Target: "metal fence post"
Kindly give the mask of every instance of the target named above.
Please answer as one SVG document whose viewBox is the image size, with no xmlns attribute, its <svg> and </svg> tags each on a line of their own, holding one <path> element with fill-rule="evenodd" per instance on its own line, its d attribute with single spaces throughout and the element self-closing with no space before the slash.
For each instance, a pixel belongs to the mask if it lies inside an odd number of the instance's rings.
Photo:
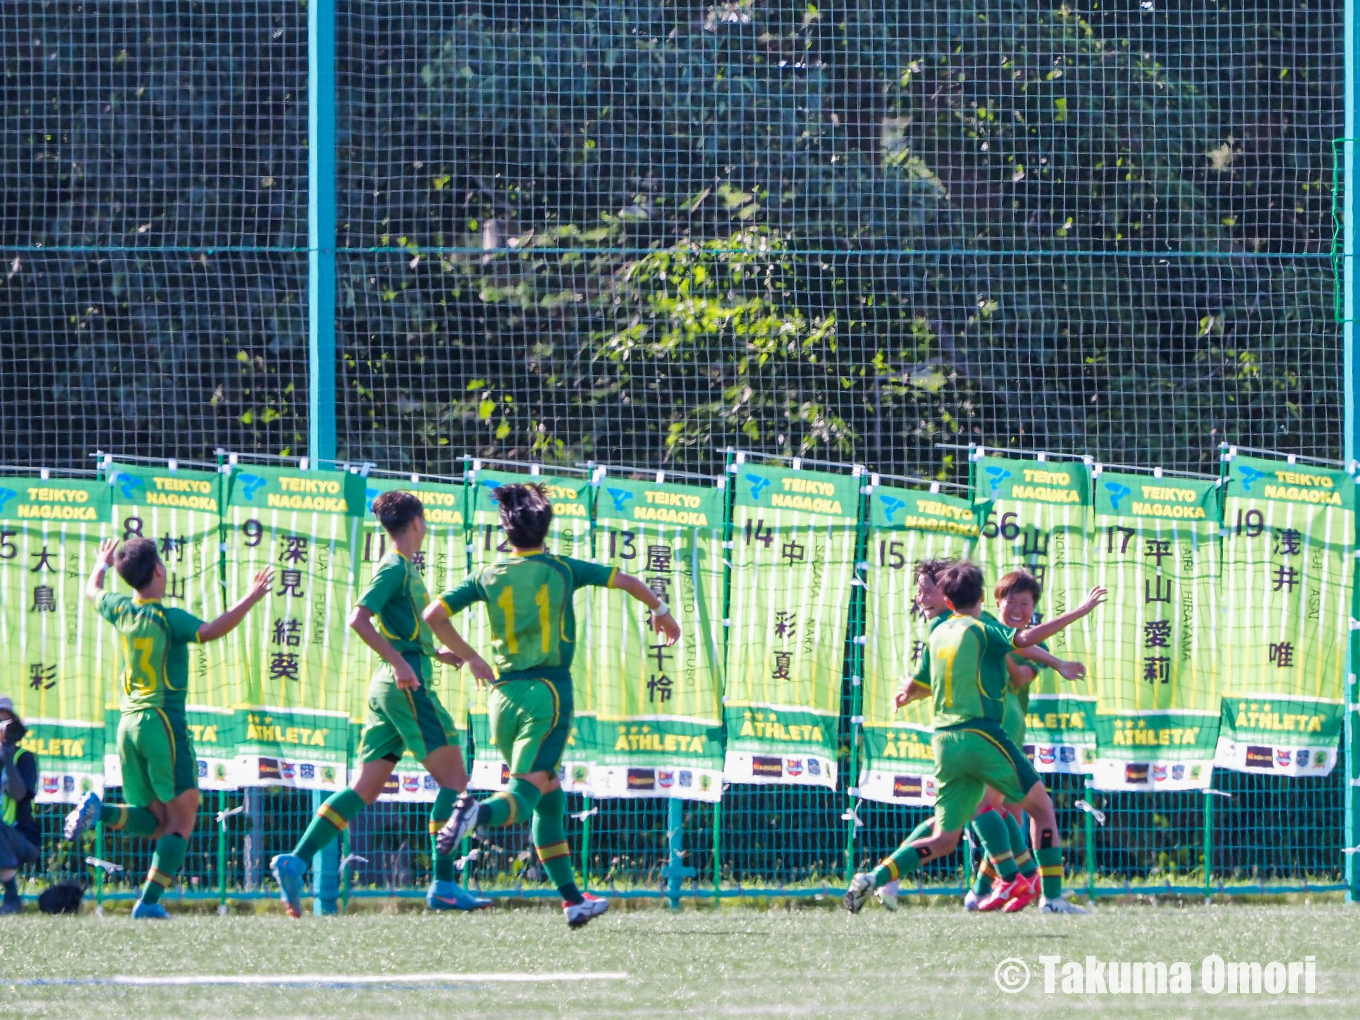
<svg viewBox="0 0 1360 1020">
<path fill-rule="evenodd" d="M 308 184 L 309 420 L 308 453 L 314 462 L 336 457 L 336 355 L 335 322 L 336 269 L 336 159 L 335 0 L 309 0 L 307 7 L 308 45 Z"/>
</svg>

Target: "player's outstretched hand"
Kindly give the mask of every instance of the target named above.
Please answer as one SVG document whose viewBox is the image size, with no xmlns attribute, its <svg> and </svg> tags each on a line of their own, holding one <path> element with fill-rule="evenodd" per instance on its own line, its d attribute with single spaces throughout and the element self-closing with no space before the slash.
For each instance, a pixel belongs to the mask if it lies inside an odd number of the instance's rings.
<svg viewBox="0 0 1360 1020">
<path fill-rule="evenodd" d="M 1075 680 L 1085 676 L 1086 672 L 1086 667 L 1082 663 L 1074 661 L 1062 661 L 1055 668 L 1058 673 L 1066 680 Z"/>
<path fill-rule="evenodd" d="M 414 690 L 421 686 L 420 679 L 410 665 L 403 657 L 398 657 L 399 665 L 393 667 L 396 686 L 401 690 Z"/>
<path fill-rule="evenodd" d="M 908 704 L 910 700 L 907 693 L 907 688 L 903 685 L 895 694 L 893 698 L 893 711 L 895 712 L 903 708 Z"/>
<path fill-rule="evenodd" d="M 1109 593 L 1107 589 L 1101 586 L 1097 586 L 1092 588 L 1088 595 L 1078 608 L 1081 613 L 1089 613 L 1102 604 L 1108 597 Z"/>
<path fill-rule="evenodd" d="M 681 635 L 681 628 L 673 614 L 669 613 L 659 617 L 654 612 L 651 616 L 652 629 L 665 637 L 667 646 L 673 646 L 679 639 Z"/>
<path fill-rule="evenodd" d="M 456 669 L 460 668 L 465 664 L 463 659 L 458 656 L 451 650 L 445 646 L 441 646 L 435 651 L 434 656 L 439 661 Z"/>
<path fill-rule="evenodd" d="M 258 602 L 270 593 L 274 576 L 273 566 L 267 566 L 255 574 L 249 594 L 252 604 Z"/>
<path fill-rule="evenodd" d="M 102 563 L 107 567 L 112 565 L 116 551 L 120 543 L 118 539 L 106 539 L 100 543 L 96 556 L 96 562 Z"/>
</svg>

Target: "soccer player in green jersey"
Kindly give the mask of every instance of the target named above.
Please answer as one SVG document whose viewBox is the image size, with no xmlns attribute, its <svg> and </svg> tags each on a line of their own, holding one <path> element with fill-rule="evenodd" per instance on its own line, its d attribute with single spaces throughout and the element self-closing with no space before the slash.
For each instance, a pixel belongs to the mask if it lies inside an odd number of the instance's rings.
<svg viewBox="0 0 1360 1020">
<path fill-rule="evenodd" d="M 969 828 L 975 844 L 982 849 L 984 856 L 979 878 L 993 870 L 996 862 L 1002 862 L 1013 854 L 1012 840 L 1002 815 L 985 816 L 995 805 L 985 801 Z M 938 579 L 954 560 L 933 559 L 919 562 L 916 568 L 917 597 L 916 604 L 931 621 L 930 634 L 953 615 Z M 911 695 L 913 684 L 929 688 L 931 668 L 928 643 L 922 653 L 914 676 L 903 683 L 894 699 L 894 711 L 917 699 Z M 1043 664 L 1084 672 L 1080 664 L 1061 662 L 1039 645 L 1008 656 L 1008 665 L 1022 655 Z M 875 896 L 884 907 L 890 910 L 896 909 L 899 882 L 895 879 L 875 891 Z M 934 822 L 929 817 L 912 831 L 902 845 L 904 847 L 928 835 Z M 970 889 L 965 904 L 969 910 L 975 909 L 980 898 L 991 890 L 990 877 L 985 888 Z M 1027 667 L 1015 666 L 1018 671 Z"/>
<path fill-rule="evenodd" d="M 993 854 L 989 847 L 988 858 L 965 902 L 966 908 L 987 911 L 1001 909 L 1008 913 L 1018 912 L 1042 896 L 1040 867 L 1026 841 L 1022 812 L 1018 805 L 1007 803 L 999 792 L 989 789 L 979 809 L 979 816 L 988 811 L 995 811 L 1005 828 L 1008 846 L 1001 855 Z M 1035 679 L 1040 668 L 1051 667 L 1065 679 L 1076 679 L 1086 674 L 1083 664 L 1055 659 L 1042 644 L 1030 650 L 1031 657 L 1023 660 L 1013 651 L 1005 657 L 1007 673 L 1002 728 L 1017 748 L 1024 746 L 1030 683 Z M 1028 625 L 1033 619 L 1042 588 L 1037 578 L 1027 570 L 1017 570 L 1004 575 L 996 584 L 993 593 L 1001 623 L 1017 629 Z M 1004 899 L 993 888 L 994 883 L 1007 881 L 1017 872 L 1024 882 L 1017 884 L 1015 893 Z M 1042 656 L 1033 653 L 1042 648 Z"/>
<path fill-rule="evenodd" d="M 492 564 L 431 604 L 423 616 L 449 648 L 464 644 L 450 618 L 477 603 L 483 603 L 490 621 L 495 674 L 479 657 L 466 657 L 476 677 L 490 681 L 489 720 L 492 740 L 510 767 L 509 789 L 480 802 L 465 794 L 438 835 L 439 850 L 451 849 L 476 828 L 503 825 L 532 816 L 532 836 L 539 859 L 561 895 L 569 927 L 578 928 L 607 910 L 608 900 L 583 893 L 577 887 L 563 828 L 566 802 L 558 770 L 570 731 L 573 703 L 570 670 L 575 649 L 574 591 L 587 585 L 621 589 L 650 609 L 651 625 L 671 646 L 680 637 L 679 625 L 665 604 L 639 579 L 602 565 L 553 555 L 543 545 L 554 512 L 544 490 L 538 485 L 502 485 L 494 490 L 503 530 L 514 551 L 511 558 Z"/>
<path fill-rule="evenodd" d="M 188 644 L 210 642 L 227 635 L 270 590 L 273 574 L 271 567 L 258 572 L 247 595 L 210 623 L 180 609 L 162 606 L 168 577 L 154 541 L 136 537 L 121 545 L 114 539 L 102 542 L 84 594 L 119 634 L 122 658 L 121 713 L 117 739 L 125 804 L 103 804 L 97 794 L 89 791 L 65 820 L 63 835 L 73 841 L 98 819 L 113 829 L 157 840 L 150 870 L 131 914 L 136 919 L 165 919 L 169 916 L 159 901 L 163 891 L 171 885 L 183 861 L 200 804 L 196 757 L 186 721 L 185 705 L 188 682 Z M 136 598 L 102 590 L 108 566 L 114 565 L 122 578 L 136 593 Z"/>
<path fill-rule="evenodd" d="M 1107 591 L 1097 586 L 1077 608 L 1038 625 L 1018 630 L 982 618 L 982 572 L 974 564 L 962 563 L 946 569 L 939 582 L 954 614 L 930 634 L 931 673 L 928 687 L 914 680 L 906 701 L 928 696 L 933 699 L 935 735 L 933 739 L 937 796 L 933 834 L 904 844 L 872 873 L 857 873 L 844 896 L 845 907 L 853 913 L 861 910 L 873 889 L 952 851 L 990 785 L 1009 801 L 1019 803 L 1030 813 L 1043 877 L 1044 900 L 1040 909 L 1049 913 L 1083 913 L 1061 898 L 1062 859 L 1058 828 L 1050 797 L 1030 762 L 1002 731 L 1006 657 L 1013 649 L 1028 649 L 1084 617 L 1103 602 Z"/>
<path fill-rule="evenodd" d="M 421 615 L 430 598 L 415 561 L 428 532 L 422 503 L 413 493 L 389 490 L 373 499 L 372 510 L 392 541 L 393 550 L 385 555 L 349 616 L 349 626 L 382 660 L 369 685 L 366 719 L 358 749 L 359 772 L 352 785 L 323 802 L 293 851 L 273 858 L 270 863 L 289 917 L 301 917 L 302 880 L 314 855 L 332 842 L 359 812 L 376 801 L 405 749 L 411 751 L 441 787 L 430 814 L 431 835 L 448 819 L 457 797 L 466 790 L 468 777 L 453 720 L 430 687 L 433 657 L 454 667 L 477 655 L 458 639 L 438 651 Z M 456 882 L 452 851 L 435 855 L 434 877 L 426 898 L 430 910 L 470 910 L 491 905 L 491 900 L 470 894 Z"/>
</svg>

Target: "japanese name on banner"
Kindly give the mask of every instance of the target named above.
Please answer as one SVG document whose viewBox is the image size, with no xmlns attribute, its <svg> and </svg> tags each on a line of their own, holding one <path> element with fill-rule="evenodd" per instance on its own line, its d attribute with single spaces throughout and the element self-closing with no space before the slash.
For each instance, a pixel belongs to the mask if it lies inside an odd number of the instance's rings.
<svg viewBox="0 0 1360 1020">
<path fill-rule="evenodd" d="M 1090 546 L 1093 572 L 1110 590 L 1109 600 L 1091 617 L 1092 644 L 1085 662 L 1097 696 L 1095 786 L 1109 790 L 1205 789 L 1209 786 L 1218 733 L 1219 709 L 1215 638 L 1221 488 L 1214 481 L 1104 471 L 1094 478 L 1094 535 Z"/>
<path fill-rule="evenodd" d="M 6 690 L 29 729 L 22 745 L 38 756 L 40 773 L 36 800 L 41 803 L 75 802 L 86 790 L 103 791 L 105 700 L 116 697 L 114 641 L 82 595 L 100 541 L 112 533 L 108 485 L 91 479 L 0 476 L 0 657 L 9 686 Z"/>
<path fill-rule="evenodd" d="M 303 471 L 247 464 L 234 466 L 227 477 L 227 505 L 224 535 L 228 600 L 244 594 L 257 571 L 269 565 L 276 570 L 271 595 L 254 608 L 229 638 L 246 715 L 237 762 L 242 785 L 283 785 L 325 790 L 343 789 L 347 779 L 351 707 L 349 658 L 360 652 L 346 617 L 356 598 L 356 551 L 364 505 L 364 479 L 351 472 Z"/>
<path fill-rule="evenodd" d="M 1343 694 L 1353 567 L 1355 484 L 1343 471 L 1238 455 L 1228 459 L 1222 535 L 1222 599 L 1218 648 L 1221 673 L 1222 718 L 1215 764 L 1230 769 L 1293 775 L 1327 775 L 1335 765 L 1343 717 Z"/>
<path fill-rule="evenodd" d="M 919 805 L 935 803 L 934 762 L 932 748 L 932 701 L 920 699 L 895 712 L 892 698 L 921 664 L 931 622 L 916 606 L 915 566 L 925 560 L 967 558 L 980 534 L 975 506 L 966 500 L 942 494 L 876 485 L 871 493 L 866 602 L 866 642 L 863 672 L 863 760 L 857 785 L 862 798 L 880 802 Z"/>
<path fill-rule="evenodd" d="M 741 463 L 733 475 L 734 494 L 730 641 L 724 713 L 727 738 L 724 775 L 730 782 L 814 785 L 834 788 L 837 781 L 837 736 L 852 580 L 857 542 L 860 477 Z"/>
<path fill-rule="evenodd" d="M 974 462 L 974 501 L 992 504 L 981 529 L 978 555 L 985 574 L 984 605 L 993 610 L 992 588 L 1003 574 L 1022 567 L 1036 575 L 1043 587 L 1037 618 L 1062 614 L 1082 602 L 1094 581 L 1090 573 L 1087 528 L 1090 500 L 1089 470 L 1083 463 L 983 457 Z M 1094 715 L 1096 698 L 1090 680 L 1065 681 L 1052 670 L 1041 670 L 1031 685 L 1025 750 L 1039 772 L 1089 772 L 1096 759 Z M 1083 661 L 1090 644 L 1085 633 L 1089 617 L 1046 642 L 1051 652 L 1061 658 Z"/>
<path fill-rule="evenodd" d="M 206 621 L 219 616 L 225 609 L 221 570 L 221 504 L 224 476 L 216 472 L 173 468 L 168 465 L 126 464 L 115 460 L 105 466 L 113 507 L 114 536 L 123 541 L 140 536 L 155 542 L 167 572 L 165 605 L 182 609 Z M 189 645 L 189 686 L 185 714 L 198 760 L 198 782 L 201 789 L 234 789 L 239 785 L 235 774 L 236 746 L 241 737 L 245 714 L 237 712 L 243 693 L 237 688 L 238 672 L 228 665 L 230 644 L 225 641 Z M 111 786 L 121 783 L 119 759 L 112 738 L 105 749 L 106 780 Z M 110 700 L 110 734 L 116 735 L 117 697 Z M 110 572 L 109 585 L 121 589 L 115 573 Z"/>
<path fill-rule="evenodd" d="M 590 593 L 590 638 L 585 657 L 595 714 L 589 744 L 583 749 L 590 762 L 589 771 L 573 778 L 586 781 L 596 797 L 675 797 L 716 802 L 721 796 L 723 755 L 721 715 L 724 491 L 719 487 L 640 482 L 604 477 L 597 488 L 595 542 L 595 560 L 640 577 L 669 608 L 682 628 L 682 639 L 671 648 L 648 626 L 649 613 L 633 599 L 618 593 Z"/>
</svg>

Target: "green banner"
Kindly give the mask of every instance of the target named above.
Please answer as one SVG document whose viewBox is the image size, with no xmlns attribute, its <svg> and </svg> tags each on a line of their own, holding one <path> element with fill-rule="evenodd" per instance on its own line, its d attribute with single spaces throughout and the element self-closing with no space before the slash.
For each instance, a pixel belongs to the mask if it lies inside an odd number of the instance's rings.
<svg viewBox="0 0 1360 1020">
<path fill-rule="evenodd" d="M 1083 600 L 1092 585 L 1087 530 L 1090 501 L 1089 469 L 1081 462 L 981 457 L 974 464 L 974 498 L 978 504 L 990 504 L 982 526 L 978 556 L 986 577 L 984 605 L 992 605 L 991 588 L 1004 573 L 1024 567 L 1036 575 L 1045 589 L 1037 615 L 1040 619 L 1065 612 Z M 1025 749 L 1040 772 L 1089 772 L 1096 760 L 1095 693 L 1091 680 L 1064 681 L 1051 670 L 1042 670 L 1031 686 Z M 1088 618 L 1046 642 L 1053 655 L 1085 662 L 1089 651 Z"/>
<path fill-rule="evenodd" d="M 422 575 L 431 599 L 465 579 L 468 559 L 464 484 L 459 481 L 436 481 L 417 475 L 367 476 L 358 560 L 359 591 L 367 584 L 391 544 L 387 534 L 372 514 L 372 501 L 385 491 L 400 490 L 415 494 L 424 504 L 428 534 L 423 548 L 414 561 Z M 433 661 L 431 689 L 448 711 L 461 735 L 460 745 L 465 747 L 473 679 L 466 670 L 457 670 Z M 357 749 L 359 733 L 365 718 L 369 683 L 381 660 L 360 641 L 354 639 L 349 690 L 352 727 L 351 749 Z M 428 802 L 436 798 L 439 786 L 408 751 L 400 760 L 380 799 Z"/>
<path fill-rule="evenodd" d="M 669 648 L 649 627 L 647 611 L 628 596 L 608 592 L 590 592 L 590 639 L 585 648 L 585 670 L 595 714 L 589 742 L 582 750 L 590 762 L 589 787 L 596 797 L 675 797 L 716 802 L 721 795 L 723 756 L 721 707 L 724 493 L 721 488 L 604 478 L 597 485 L 594 559 L 639 577 L 668 605 L 682 629 L 681 641 Z"/>
<path fill-rule="evenodd" d="M 1222 590 L 1224 603 L 1217 642 L 1222 680 L 1222 719 L 1215 763 L 1225 768 L 1293 775 L 1326 775 L 1334 768 L 1343 720 L 1343 697 L 1355 537 L 1355 483 L 1345 472 L 1238 455 L 1228 459 L 1222 535 Z"/>
<path fill-rule="evenodd" d="M 304 471 L 253 465 L 234 465 L 226 479 L 224 550 L 227 600 L 234 602 L 247 591 L 256 572 L 270 565 L 276 570 L 270 596 L 253 609 L 228 639 L 240 704 L 245 716 L 237 750 L 237 767 L 242 785 L 282 785 L 328 790 L 345 786 L 350 742 L 351 691 L 349 660 L 357 654 L 358 640 L 347 627 L 347 615 L 356 597 L 356 550 L 365 503 L 363 478 L 351 472 Z"/>
<path fill-rule="evenodd" d="M 11 686 L 7 691 L 30 729 L 25 745 L 39 755 L 40 780 L 37 798 L 40 802 L 73 802 L 86 789 L 102 790 L 104 783 L 104 716 L 106 699 L 114 694 L 116 665 L 107 629 L 84 601 L 83 589 L 100 541 L 112 535 L 108 485 L 101 481 L 83 479 L 0 476 L 0 660 Z"/>
<path fill-rule="evenodd" d="M 1219 727 L 1218 671 L 1215 649 L 1220 486 L 1213 481 L 1105 471 L 1094 479 L 1094 533 L 1090 547 L 1093 577 L 1110 589 L 1110 599 L 1090 617 L 1093 644 L 1085 661 L 1097 694 L 1095 786 L 1109 790 L 1205 789 L 1210 783 Z"/>
<path fill-rule="evenodd" d="M 932 743 L 932 702 L 927 698 L 894 712 L 893 696 L 918 667 L 929 630 L 929 621 L 915 606 L 915 564 L 931 558 L 965 558 L 980 534 L 975 507 L 964 499 L 916 490 L 874 486 L 871 496 L 866 585 L 866 640 L 863 671 L 863 758 L 857 785 L 861 797 L 879 802 L 922 805 L 935 803 Z"/>
<path fill-rule="evenodd" d="M 837 781 L 837 742 L 849 607 L 857 541 L 860 477 L 740 463 L 734 475 L 731 617 L 724 715 L 727 740 L 724 775 L 730 782 L 814 785 L 834 788 Z"/>
<path fill-rule="evenodd" d="M 469 479 L 468 505 L 471 512 L 470 569 L 473 574 L 513 553 L 500 528 L 498 509 L 491 493 L 504 484 L 542 484 L 553 506 L 554 516 L 545 544 L 550 553 L 590 560 L 590 527 L 592 488 L 585 474 L 523 474 L 476 468 Z M 563 785 L 570 791 L 589 792 L 589 762 L 585 748 L 594 746 L 594 707 L 591 701 L 592 681 L 579 663 L 573 666 L 574 721 L 563 761 Z M 488 688 L 476 687 L 470 693 L 470 718 L 474 751 L 470 785 L 476 789 L 504 789 L 508 784 L 509 772 L 490 740 L 487 710 Z M 487 612 L 475 605 L 466 615 L 454 621 L 461 634 L 482 654 L 490 653 L 491 637 Z M 577 647 L 589 647 L 594 588 L 576 595 Z"/>
<path fill-rule="evenodd" d="M 155 542 L 168 574 L 164 605 L 183 609 L 204 620 L 212 620 L 225 610 L 221 576 L 221 502 L 224 477 L 220 473 L 173 468 L 169 465 L 124 464 L 115 460 L 104 467 L 110 491 L 115 536 L 122 541 L 141 536 Z M 239 698 L 235 671 L 229 664 L 230 646 L 227 640 L 189 646 L 189 688 L 186 707 L 201 738 L 194 741 L 201 789 L 235 789 L 235 707 Z M 122 782 L 116 748 L 110 741 L 105 750 L 107 781 L 111 784 Z M 116 717 L 118 713 L 117 694 L 110 688 L 106 708 Z M 111 571 L 105 584 L 116 590 L 128 591 Z M 207 712 L 205 720 L 194 722 L 195 711 Z"/>
</svg>

